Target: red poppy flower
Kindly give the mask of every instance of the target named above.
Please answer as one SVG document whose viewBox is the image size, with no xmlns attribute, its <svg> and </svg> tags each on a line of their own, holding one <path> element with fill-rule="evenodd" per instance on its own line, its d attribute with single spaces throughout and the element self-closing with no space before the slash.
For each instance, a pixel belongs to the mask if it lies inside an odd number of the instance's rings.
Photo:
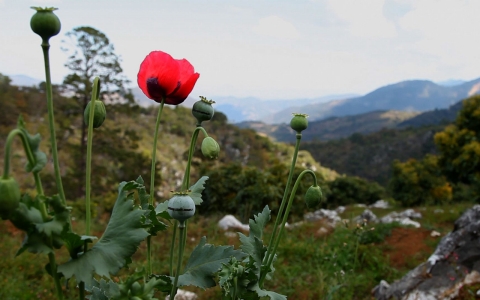
<svg viewBox="0 0 480 300">
<path fill-rule="evenodd" d="M 152 51 L 144 60 L 141 64 L 137 79 L 138 84 L 140 88 L 147 97 L 157 102 L 161 102 L 164 97 L 166 104 L 177 105 L 183 102 L 188 96 L 192 90 L 196 82 L 199 77 L 199 73 L 194 73 L 194 68 L 186 59 L 176 60 L 166 53 L 161 51 Z"/>
</svg>

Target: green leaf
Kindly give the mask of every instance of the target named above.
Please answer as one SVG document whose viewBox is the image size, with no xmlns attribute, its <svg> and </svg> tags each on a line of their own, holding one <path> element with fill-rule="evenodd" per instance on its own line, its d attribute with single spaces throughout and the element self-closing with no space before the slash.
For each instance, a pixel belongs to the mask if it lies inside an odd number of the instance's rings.
<svg viewBox="0 0 480 300">
<path fill-rule="evenodd" d="M 188 261 L 183 274 L 179 276 L 179 286 L 193 285 L 205 289 L 215 286 L 214 276 L 217 271 L 221 269 L 223 263 L 227 263 L 232 256 L 239 260 L 246 256 L 245 254 L 238 250 L 234 250 L 233 246 L 215 246 L 210 244 L 206 244 L 206 237 L 203 236 L 199 244 L 193 251 Z"/>
<path fill-rule="evenodd" d="M 17 256 L 21 254 L 26 250 L 32 253 L 42 253 L 46 254 L 53 251 L 52 247 L 59 248 L 63 245 L 62 234 L 68 228 L 69 208 L 63 205 L 57 195 L 51 198 L 37 195 L 34 201 L 28 195 L 24 195 L 17 209 L 11 219 L 12 223 L 18 228 L 26 232 L 26 235 L 21 247 L 17 252 Z M 46 202 L 53 208 L 54 216 L 44 222 L 39 208 L 40 202 Z"/>
<path fill-rule="evenodd" d="M 170 221 L 171 220 L 173 219 L 171 217 L 168 213 L 168 204 L 169 200 L 167 200 L 157 205 L 156 209 L 155 207 L 156 216 Z"/>
<path fill-rule="evenodd" d="M 201 195 L 202 197 L 202 191 L 203 191 L 205 187 L 204 188 L 205 181 L 209 179 L 210 178 L 206 176 L 202 176 L 194 185 L 190 187 L 190 196 L 193 200 L 195 204 L 196 205 L 200 205 L 203 201 Z"/>
<path fill-rule="evenodd" d="M 133 190 L 138 189 L 144 186 L 134 181 L 122 182 L 119 187 L 119 194 L 113 209 L 110 221 L 104 233 L 100 239 L 92 248 L 82 255 L 63 264 L 58 267 L 59 272 L 63 273 L 67 279 L 75 276 L 78 282 L 84 281 L 87 286 L 91 286 L 93 273 L 109 278 L 110 274 L 115 274 L 130 261 L 130 257 L 135 253 L 141 241 L 145 239 L 149 234 L 145 229 L 142 220 L 144 220 L 145 211 L 134 205 Z"/>
<path fill-rule="evenodd" d="M 157 235 L 157 232 L 166 230 L 168 228 L 167 225 L 162 222 L 158 221 L 157 214 L 155 210 L 152 205 L 148 205 L 148 210 L 145 216 L 145 219 L 144 223 L 149 227 L 148 233 L 149 231 L 150 235 L 155 236 Z"/>
<path fill-rule="evenodd" d="M 257 282 L 253 287 L 250 288 L 250 289 L 255 292 L 256 292 L 259 297 L 268 297 L 272 300 L 287 300 L 287 297 L 283 295 L 270 291 L 264 290 L 259 287 Z"/>
<path fill-rule="evenodd" d="M 267 223 L 270 219 L 270 210 L 267 205 L 261 213 L 255 216 L 254 220 L 250 219 L 249 224 L 250 229 L 248 238 L 243 233 L 239 233 L 241 244 L 240 248 L 254 259 L 257 270 L 259 272 L 263 262 L 265 253 L 267 249 L 263 244 L 262 238 L 263 236 L 263 231 Z"/>
<path fill-rule="evenodd" d="M 252 293 L 248 290 L 248 286 L 252 286 L 258 281 L 256 273 L 257 273 L 255 263 L 252 257 L 249 255 L 247 264 L 245 266 L 243 265 L 233 257 L 230 260 L 228 264 L 222 264 L 223 266 L 221 270 L 218 275 L 219 277 L 219 284 L 224 292 L 225 296 L 230 297 L 227 299 L 243 299 L 246 295 Z"/>
</svg>

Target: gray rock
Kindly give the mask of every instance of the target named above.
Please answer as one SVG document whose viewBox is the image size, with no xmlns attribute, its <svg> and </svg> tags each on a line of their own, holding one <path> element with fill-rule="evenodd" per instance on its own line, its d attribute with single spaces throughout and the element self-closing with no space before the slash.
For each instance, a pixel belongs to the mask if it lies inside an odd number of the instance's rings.
<svg viewBox="0 0 480 300">
<path fill-rule="evenodd" d="M 387 201 L 383 200 L 379 200 L 377 201 L 373 204 L 368 207 L 374 208 L 377 208 L 386 209 L 390 207 L 389 203 Z"/>
<path fill-rule="evenodd" d="M 315 222 L 321 220 L 325 220 L 328 224 L 329 226 L 333 227 L 337 224 L 336 223 L 341 221 L 341 219 L 336 211 L 333 210 L 321 209 L 314 212 L 310 212 L 304 215 L 304 219 L 307 221 L 311 222 Z"/>
<path fill-rule="evenodd" d="M 218 226 L 224 230 L 234 229 L 238 229 L 246 231 L 249 231 L 249 225 L 245 224 L 243 224 L 232 215 L 226 215 L 218 222 Z"/>
<path fill-rule="evenodd" d="M 461 287 L 466 284 L 480 283 L 480 205 L 475 205 L 474 207 L 466 211 L 455 223 L 453 231 L 442 238 L 437 248 L 427 261 L 421 264 L 409 272 L 401 279 L 393 283 L 388 287 L 384 284 L 380 284 L 372 290 L 374 297 L 379 300 L 400 299 L 404 300 L 423 299 L 452 299 L 456 297 Z"/>
<path fill-rule="evenodd" d="M 355 218 L 354 217 L 354 222 L 357 223 L 362 223 L 365 221 L 368 223 L 374 223 L 378 222 L 378 218 L 377 217 L 373 212 L 368 209 L 365 209 L 361 215 Z"/>
</svg>

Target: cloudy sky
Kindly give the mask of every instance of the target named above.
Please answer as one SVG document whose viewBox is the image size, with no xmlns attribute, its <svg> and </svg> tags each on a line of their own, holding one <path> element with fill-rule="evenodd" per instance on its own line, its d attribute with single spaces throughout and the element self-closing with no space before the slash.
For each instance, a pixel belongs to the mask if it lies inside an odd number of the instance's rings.
<svg viewBox="0 0 480 300">
<path fill-rule="evenodd" d="M 62 23 L 62 32 L 51 40 L 52 79 L 59 84 L 68 72 L 63 66 L 67 56 L 59 49 L 65 33 L 78 26 L 92 26 L 106 34 L 123 60 L 122 65 L 128 78 L 135 82 L 139 64 L 151 50 L 160 50 L 170 53 L 174 58 L 187 58 L 201 75 L 192 95 L 254 97 L 266 99 L 309 98 L 341 93 L 366 93 L 380 86 L 408 79 L 427 79 L 435 81 L 454 79 L 469 80 L 480 77 L 480 36 L 478 20 L 480 9 L 480 0 L 272 0 L 195 0 L 173 1 L 149 0 L 0 0 L 0 72 L 9 75 L 23 74 L 41 79 L 44 75 L 40 38 L 30 31 L 29 21 L 34 12 L 29 6 L 54 6 L 60 8 L 56 12 Z"/>
</svg>

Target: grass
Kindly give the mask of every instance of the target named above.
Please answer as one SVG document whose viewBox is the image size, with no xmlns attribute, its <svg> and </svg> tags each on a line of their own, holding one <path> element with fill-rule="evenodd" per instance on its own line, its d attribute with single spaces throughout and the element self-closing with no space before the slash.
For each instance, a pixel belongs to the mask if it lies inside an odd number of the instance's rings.
<svg viewBox="0 0 480 300">
<path fill-rule="evenodd" d="M 278 251 L 278 259 L 274 265 L 276 269 L 273 280 L 266 282 L 265 288 L 287 295 L 289 299 L 371 299 L 371 290 L 381 279 L 391 282 L 399 278 L 412 268 L 427 259 L 441 238 L 426 240 L 424 246 L 431 252 L 423 250 L 407 260 L 403 266 L 393 266 L 390 260 L 395 254 L 398 245 L 390 244 L 385 241 L 398 228 L 399 224 L 375 224 L 356 231 L 354 226 L 339 226 L 328 235 L 322 235 L 317 232 L 322 223 L 305 223 L 300 226 L 286 231 Z M 0 264 L 0 299 L 54 299 L 53 283 L 43 270 L 47 262 L 47 257 L 28 253 L 15 257 L 16 250 L 20 247 L 24 235 L 7 222 L 3 220 L 0 224 Z M 198 216 L 189 224 L 186 253 L 187 257 L 203 235 L 208 237 L 207 242 L 216 245 L 233 245 L 236 249 L 240 245 L 238 237 L 228 237 L 216 225 L 221 216 L 206 218 Z M 424 216 L 421 220 L 423 231 L 437 230 L 443 235 L 453 228 L 453 223 L 470 204 L 447 205 L 449 206 L 417 208 Z M 154 273 L 161 274 L 168 274 L 168 257 L 171 234 L 170 230 L 153 237 Z M 132 271 L 145 265 L 146 246 L 143 242 L 133 257 L 133 262 L 129 267 Z M 190 287 L 186 289 L 196 292 L 200 299 L 221 299 L 221 290 L 217 287 L 205 291 Z M 108 217 L 98 217 L 92 230 L 99 236 L 106 225 Z M 65 288 L 66 299 L 78 299 L 74 279 Z M 355 207 L 350 207 L 341 215 L 352 217 L 362 212 Z M 57 252 L 57 259 L 60 263 L 68 260 L 68 253 L 63 249 Z M 82 233 L 84 225 L 82 221 L 75 221 L 74 229 Z M 130 272 L 124 269 L 113 279 L 120 280 Z M 267 242 L 273 221 L 267 228 L 266 238 Z M 418 231 L 418 229 L 402 229 L 406 233 Z M 158 294 L 158 299 L 164 299 L 164 295 Z M 444 211 L 434 213 L 436 208 Z M 378 212 L 384 214 L 392 210 Z"/>
</svg>

